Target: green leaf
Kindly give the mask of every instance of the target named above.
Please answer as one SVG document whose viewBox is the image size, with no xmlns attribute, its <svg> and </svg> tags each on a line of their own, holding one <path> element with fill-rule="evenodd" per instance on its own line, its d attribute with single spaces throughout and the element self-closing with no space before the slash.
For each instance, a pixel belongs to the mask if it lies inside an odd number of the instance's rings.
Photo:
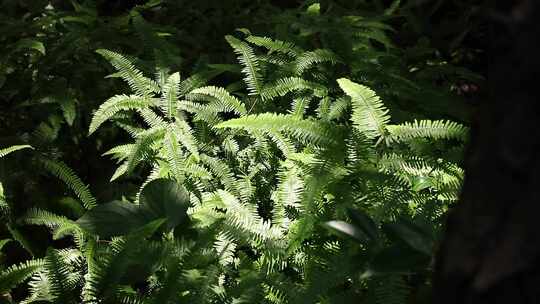
<svg viewBox="0 0 540 304">
<path fill-rule="evenodd" d="M 19 51 L 23 49 L 32 49 L 37 51 L 44 55 L 46 54 L 46 50 L 44 44 L 38 40 L 27 38 L 18 41 L 15 46 L 15 51 Z"/>
<path fill-rule="evenodd" d="M 350 208 L 347 210 L 349 216 L 354 224 L 364 232 L 370 239 L 375 241 L 378 240 L 379 235 L 378 234 L 378 230 L 377 226 L 373 220 L 364 212 L 359 210 L 351 209 Z"/>
<path fill-rule="evenodd" d="M 412 177 L 412 190 L 416 192 L 419 192 L 424 189 L 434 186 L 432 181 L 431 178 L 422 176 Z"/>
<path fill-rule="evenodd" d="M 311 15 L 316 16 L 320 15 L 320 3 L 313 3 L 315 4 L 311 4 L 306 10 L 307 14 Z"/>
<path fill-rule="evenodd" d="M 80 218 L 76 222 L 82 229 L 105 238 L 109 237 L 129 234 L 156 220 L 166 219 L 168 229 L 171 229 L 185 221 L 187 218 L 187 211 L 189 204 L 189 197 L 187 191 L 179 184 L 171 180 L 157 179 L 147 184 L 142 190 L 140 200 L 140 205 L 119 201 L 114 201 L 106 204 L 98 205 L 86 213 Z"/>
<path fill-rule="evenodd" d="M 368 238 L 365 233 L 356 227 L 348 223 L 341 221 L 329 221 L 324 224 L 326 228 L 330 229 L 331 231 L 338 232 L 338 234 L 345 235 L 354 239 L 362 243 L 368 242 Z"/>
<path fill-rule="evenodd" d="M 421 228 L 410 221 L 402 218 L 397 221 L 397 222 L 385 224 L 384 227 L 385 231 L 390 235 L 402 241 L 409 246 L 414 249 L 425 254 L 430 256 L 433 251 L 433 239 L 424 231 Z"/>
<path fill-rule="evenodd" d="M 76 222 L 81 228 L 93 234 L 106 238 L 113 236 L 126 235 L 150 222 L 152 219 L 148 217 L 147 213 L 141 211 L 139 206 L 134 204 L 120 201 L 114 201 L 109 203 L 98 205 L 86 213 L 80 218 Z"/>
<path fill-rule="evenodd" d="M 187 216 L 186 212 L 189 206 L 189 195 L 183 186 L 174 181 L 165 179 L 157 179 L 147 184 L 141 192 L 140 202 L 141 206 L 147 209 L 151 214 L 153 218 L 166 218 L 169 230 L 186 220 Z"/>
</svg>

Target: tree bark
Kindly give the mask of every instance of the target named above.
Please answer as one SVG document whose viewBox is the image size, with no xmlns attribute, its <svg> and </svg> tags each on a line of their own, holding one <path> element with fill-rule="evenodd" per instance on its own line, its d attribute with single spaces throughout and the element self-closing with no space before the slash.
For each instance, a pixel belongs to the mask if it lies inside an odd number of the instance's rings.
<svg viewBox="0 0 540 304">
<path fill-rule="evenodd" d="M 505 11 L 494 11 L 493 16 L 498 16 L 491 28 L 491 46 L 488 71 L 489 98 L 482 104 L 472 127 L 471 142 L 467 153 L 465 168 L 466 176 L 460 202 L 449 214 L 445 235 L 437 256 L 434 279 L 433 303 L 476 303 L 540 303 L 540 128 L 536 121 L 540 116 L 540 5 L 535 0 L 521 1 Z"/>
</svg>

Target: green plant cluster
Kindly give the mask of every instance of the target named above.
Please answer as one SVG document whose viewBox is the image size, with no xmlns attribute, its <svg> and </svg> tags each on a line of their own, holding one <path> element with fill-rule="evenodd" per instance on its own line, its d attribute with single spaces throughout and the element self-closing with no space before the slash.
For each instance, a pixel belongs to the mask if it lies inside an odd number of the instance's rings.
<svg viewBox="0 0 540 304">
<path fill-rule="evenodd" d="M 73 12 L 56 11 L 52 5 L 26 28 L 28 38 L 2 37 L 13 47 L 0 62 L 0 77 L 6 77 L 4 90 L 13 92 L 8 102 L 29 98 L 15 107 L 34 109 L 20 119 L 24 127 L 6 126 L 11 136 L 0 151 L 5 164 L 0 168 L 6 190 L 0 188 L 0 209 L 4 225 L 0 249 L 5 253 L 0 277 L 0 292 L 6 302 L 37 303 L 421 303 L 429 298 L 431 264 L 446 212 L 457 199 L 462 181 L 461 156 L 468 137 L 467 105 L 450 89 L 459 81 L 481 81 L 477 75 L 446 62 L 423 41 L 411 48 L 396 45 L 393 22 L 400 19 L 400 0 L 374 14 L 350 15 L 310 1 L 300 9 L 286 10 L 249 29 L 240 27 L 222 39 L 230 55 L 218 54 L 226 48 L 216 47 L 212 58 L 226 63 L 209 63 L 208 58 L 183 55 L 175 40 L 182 30 L 177 19 L 170 25 L 148 22 L 144 15 L 168 16 L 174 2 L 148 1 L 119 16 L 99 17 L 99 5 L 82 5 L 72 0 Z M 270 2 L 261 1 L 255 5 L 273 12 Z M 30 92 L 17 86 L 17 82 L 31 85 Z M 132 39 L 145 42 L 137 49 Z M 27 165 L 35 171 L 33 175 L 23 170 Z M 205 40 L 199 46 L 219 43 Z M 18 166 L 15 161 L 26 161 L 26 166 Z"/>
</svg>

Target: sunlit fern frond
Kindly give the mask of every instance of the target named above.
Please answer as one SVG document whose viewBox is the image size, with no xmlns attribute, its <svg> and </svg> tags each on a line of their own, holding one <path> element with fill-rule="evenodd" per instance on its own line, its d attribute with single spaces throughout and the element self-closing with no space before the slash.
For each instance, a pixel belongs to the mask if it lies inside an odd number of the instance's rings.
<svg viewBox="0 0 540 304">
<path fill-rule="evenodd" d="M 132 62 L 120 54 L 115 52 L 103 49 L 100 49 L 95 52 L 101 55 L 111 63 L 118 71 L 118 75 L 129 84 L 133 91 L 137 93 L 137 95 L 142 96 L 148 97 L 155 93 L 159 93 L 160 91 L 159 85 L 154 81 L 144 76 L 142 72 L 135 67 Z"/>
<path fill-rule="evenodd" d="M 243 103 L 224 89 L 219 87 L 211 86 L 206 86 L 193 90 L 185 97 L 189 100 L 197 100 L 197 95 L 203 95 L 211 97 L 214 99 L 208 106 L 211 110 L 217 113 L 222 112 L 232 112 L 236 114 L 241 116 L 246 114 L 246 109 Z"/>
<path fill-rule="evenodd" d="M 1 158 L 13 152 L 24 149 L 33 149 L 33 147 L 29 145 L 15 145 L 6 148 L 0 149 L 0 158 Z"/>
<path fill-rule="evenodd" d="M 387 133 L 386 126 L 390 120 L 389 112 L 375 92 L 365 86 L 353 82 L 344 78 L 338 79 L 338 84 L 345 93 L 351 97 L 352 101 L 352 113 L 351 120 L 356 128 L 370 138 L 384 137 Z"/>
<path fill-rule="evenodd" d="M 323 49 L 319 49 L 312 51 L 306 52 L 302 54 L 296 58 L 295 65 L 295 70 L 297 75 L 302 75 L 306 71 L 315 65 L 320 63 L 327 62 L 331 64 L 336 64 L 342 61 L 339 58 L 336 54 L 329 50 Z"/>
<path fill-rule="evenodd" d="M 268 37 L 263 37 L 250 35 L 245 38 L 245 40 L 257 46 L 265 48 L 271 52 L 276 52 L 284 54 L 294 58 L 302 51 L 291 42 L 286 42 L 275 39 L 272 39 Z"/>
<path fill-rule="evenodd" d="M 261 72 L 261 68 L 258 61 L 257 57 L 254 52 L 252 48 L 246 43 L 232 36 L 227 35 L 225 38 L 230 45 L 238 56 L 238 60 L 244 68 L 243 68 L 242 72 L 245 76 L 245 81 L 247 85 L 249 93 L 252 95 L 261 95 L 263 87 Z"/>
<path fill-rule="evenodd" d="M 266 85 L 261 93 L 262 100 L 269 100 L 279 96 L 284 96 L 291 92 L 308 90 L 312 91 L 315 96 L 319 97 L 323 97 L 327 95 L 327 89 L 323 86 L 303 79 L 298 77 L 288 77 L 279 79 L 274 83 Z"/>
<path fill-rule="evenodd" d="M 114 116 L 117 112 L 123 111 L 141 109 L 151 106 L 152 102 L 150 98 L 133 95 L 128 96 L 126 95 L 116 95 L 108 100 L 99 107 L 97 111 L 93 115 L 92 120 L 90 124 L 89 130 L 89 134 L 93 133 L 98 129 L 100 125 Z"/>
<path fill-rule="evenodd" d="M 4 293 L 9 291 L 13 288 L 22 283 L 29 278 L 35 273 L 41 270 L 45 266 L 45 261 L 41 259 L 34 259 L 23 262 L 19 264 L 13 265 L 3 270 L 0 274 L 0 292 Z"/>
<path fill-rule="evenodd" d="M 326 145 L 330 145 L 334 143 L 338 134 L 336 128 L 321 122 L 303 119 L 299 119 L 295 116 L 289 115 L 269 113 L 245 116 L 240 118 L 228 120 L 216 126 L 218 128 L 232 128 L 243 129 L 247 131 L 272 131 L 283 132 L 288 135 L 305 144 Z"/>
<path fill-rule="evenodd" d="M 387 129 L 390 135 L 388 139 L 391 142 L 402 141 L 406 141 L 418 138 L 441 139 L 454 139 L 462 141 L 466 141 L 468 136 L 469 130 L 467 127 L 455 122 L 442 120 L 433 121 L 429 120 L 415 120 L 411 124 L 409 121 L 399 125 L 388 125 Z"/>
<path fill-rule="evenodd" d="M 177 104 L 179 96 L 180 74 L 177 72 L 169 76 L 164 86 L 162 97 L 162 111 L 167 117 L 170 121 L 174 117 L 176 117 L 177 108 Z"/>
<path fill-rule="evenodd" d="M 165 135 L 165 129 L 162 127 L 155 127 L 147 130 L 139 134 L 134 144 L 132 152 L 129 156 L 127 160 L 127 173 L 130 173 L 142 160 L 147 159 L 152 156 L 155 152 L 153 145 L 160 142 L 160 139 Z"/>
</svg>

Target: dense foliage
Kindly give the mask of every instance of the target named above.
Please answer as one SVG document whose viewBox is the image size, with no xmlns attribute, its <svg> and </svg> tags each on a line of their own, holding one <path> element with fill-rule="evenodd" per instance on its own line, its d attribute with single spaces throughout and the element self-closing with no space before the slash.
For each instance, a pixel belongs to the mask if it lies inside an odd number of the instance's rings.
<svg viewBox="0 0 540 304">
<path fill-rule="evenodd" d="M 286 8 L 270 1 L 232 1 L 217 8 L 214 0 L 189 5 L 183 1 L 142 1 L 134 7 L 115 8 L 99 1 L 8 4 L 1 14 L 0 42 L 5 44 L 0 61 L 0 87 L 3 112 L 2 125 L 0 209 L 3 217 L 0 289 L 6 302 L 35 303 L 418 303 L 428 301 L 432 261 L 447 209 L 456 201 L 463 178 L 461 158 L 468 135 L 469 106 L 463 93 L 479 86 L 482 78 L 457 64 L 465 62 L 470 50 L 459 45 L 445 51 L 431 47 L 429 38 L 416 36 L 399 42 L 400 33 L 427 17 L 415 14 L 412 6 L 399 0 L 387 5 L 381 1 L 357 5 L 309 1 L 298 8 Z M 238 13 L 232 22 L 226 12 Z"/>
</svg>

